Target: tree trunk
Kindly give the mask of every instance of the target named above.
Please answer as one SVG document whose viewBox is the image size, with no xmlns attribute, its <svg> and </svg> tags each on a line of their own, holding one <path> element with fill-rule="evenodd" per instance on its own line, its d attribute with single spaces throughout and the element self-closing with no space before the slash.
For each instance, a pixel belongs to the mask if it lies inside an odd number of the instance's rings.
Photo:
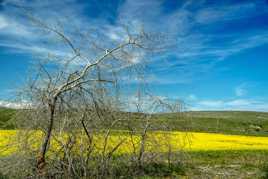
<svg viewBox="0 0 268 179">
<path fill-rule="evenodd" d="M 44 169 L 46 162 L 45 163 L 45 158 L 48 146 L 50 140 L 53 127 L 54 119 L 55 109 L 56 101 L 56 97 L 49 106 L 50 113 L 49 118 L 49 123 L 44 140 L 42 144 L 41 149 L 38 156 L 37 161 L 37 168 L 39 173 L 42 173 L 43 168 Z"/>
</svg>

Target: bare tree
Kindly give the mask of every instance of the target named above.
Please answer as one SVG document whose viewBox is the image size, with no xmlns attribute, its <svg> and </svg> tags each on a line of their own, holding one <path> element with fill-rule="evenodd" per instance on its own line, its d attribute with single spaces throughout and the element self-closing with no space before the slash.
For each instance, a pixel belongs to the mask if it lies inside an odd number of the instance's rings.
<svg viewBox="0 0 268 179">
<path fill-rule="evenodd" d="M 24 163 L 30 170 L 24 171 L 28 177 L 40 176 L 81 177 L 103 177 L 109 174 L 109 168 L 116 152 L 124 145 L 128 145 L 132 150 L 128 161 L 138 167 L 141 171 L 146 159 L 156 160 L 159 151 L 154 153 L 151 148 L 161 148 L 158 143 L 159 139 L 147 134 L 155 130 L 152 125 L 154 115 L 143 109 L 142 100 L 148 100 L 152 104 L 146 106 L 155 111 L 171 111 L 180 110 L 180 106 L 169 104 L 155 96 L 149 94 L 144 88 L 144 68 L 148 54 L 160 52 L 164 47 L 161 34 L 146 33 L 142 27 L 136 28 L 121 25 L 122 38 L 115 40 L 109 39 L 107 33 L 97 41 L 95 31 L 83 32 L 76 29 L 70 34 L 66 33 L 60 22 L 57 26 L 50 25 L 29 14 L 30 20 L 46 34 L 51 34 L 54 38 L 59 40 L 58 44 L 65 48 L 64 55 L 50 54 L 45 58 L 41 59 L 36 65 L 37 69 L 29 80 L 23 93 L 27 100 L 31 102 L 31 107 L 17 115 L 17 126 L 23 130 L 19 135 L 19 139 Z M 129 83 L 126 79 L 138 80 L 142 85 L 137 88 L 137 100 L 135 113 L 127 112 L 125 103 L 129 103 L 128 97 L 120 88 Z M 114 137 L 114 130 L 121 126 L 126 130 L 124 134 Z M 136 113 L 140 120 L 135 124 L 133 117 Z M 171 155 L 168 155 L 169 166 L 171 162 Z M 38 153 L 33 163 L 32 157 Z M 35 162 L 35 168 L 30 165 Z M 172 149 L 169 145 L 169 154 Z M 116 143 L 112 139 L 116 137 Z M 147 96 L 142 99 L 142 95 Z"/>
<path fill-rule="evenodd" d="M 61 116 L 66 113 L 74 113 L 75 110 L 81 112 L 83 116 L 80 120 L 82 126 L 85 131 L 89 141 L 91 141 L 92 135 L 88 132 L 84 119 L 90 110 L 94 111 L 99 119 L 103 118 L 103 113 L 114 108 L 110 105 L 113 99 L 109 97 L 109 93 L 113 93 L 111 88 L 118 86 L 117 75 L 126 68 L 133 68 L 133 58 L 142 51 L 147 51 L 152 49 L 148 42 L 152 40 L 152 36 L 145 33 L 142 29 L 130 32 L 127 27 L 123 27 L 125 38 L 119 43 L 112 42 L 108 48 L 103 47 L 95 42 L 90 44 L 93 49 L 97 52 L 95 57 L 84 52 L 85 47 L 82 48 L 73 42 L 78 39 L 72 39 L 57 27 L 53 27 L 32 16 L 29 16 L 33 23 L 45 31 L 53 34 L 61 40 L 69 49 L 68 54 L 60 59 L 60 64 L 57 65 L 56 70 L 48 67 L 50 59 L 47 64 L 39 63 L 38 72 L 35 78 L 29 86 L 28 93 L 33 101 L 34 110 L 37 111 L 36 115 L 41 115 L 46 126 L 41 127 L 45 134 L 43 138 L 37 160 L 37 167 L 39 172 L 42 172 L 46 163 L 46 156 L 54 127 L 56 118 L 58 123 L 65 122 Z M 81 32 L 77 32 L 77 36 L 80 36 L 86 39 L 86 34 L 82 34 Z M 50 54 L 49 58 L 60 58 L 56 55 Z M 74 65 L 75 60 L 79 64 Z M 145 62 L 140 62 L 143 66 Z M 71 143 L 69 139 L 68 145 Z M 77 107 L 75 105 L 81 105 Z"/>
</svg>

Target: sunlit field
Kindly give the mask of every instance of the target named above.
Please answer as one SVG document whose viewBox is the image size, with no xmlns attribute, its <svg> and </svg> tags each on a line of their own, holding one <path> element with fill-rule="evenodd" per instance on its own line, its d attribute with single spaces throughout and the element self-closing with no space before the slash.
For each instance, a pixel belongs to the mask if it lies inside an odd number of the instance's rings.
<svg viewBox="0 0 268 179">
<path fill-rule="evenodd" d="M 239 135 L 230 135 L 209 133 L 187 132 L 150 132 L 147 139 L 146 146 L 146 151 L 151 152 L 166 152 L 171 151 L 175 152 L 180 150 L 191 151 L 211 151 L 242 150 L 268 150 L 268 137 L 243 136 Z M 106 138 L 107 145 L 106 146 L 106 151 L 108 152 L 113 149 L 118 145 L 119 146 L 113 154 L 126 154 L 135 152 L 139 148 L 140 142 L 141 137 L 136 134 L 131 135 L 125 131 L 112 131 L 108 138 Z M 0 155 L 3 156 L 9 155 L 17 151 L 16 142 L 20 136 L 17 130 L 0 130 Z M 105 143 L 105 134 L 100 133 L 93 136 L 93 142 L 95 146 L 96 152 L 103 151 Z M 38 144 L 41 140 L 42 133 L 40 132 L 33 131 L 27 135 L 29 135 L 29 140 L 34 140 L 36 144 L 33 146 L 34 150 L 38 150 Z M 51 150 L 60 149 L 60 144 L 56 141 L 60 138 L 58 133 L 57 137 L 54 136 L 51 145 Z M 77 150 L 79 153 L 79 144 L 83 143 L 84 140 L 86 140 L 85 136 L 78 134 L 76 138 Z M 64 133 L 61 137 L 68 138 Z"/>
</svg>

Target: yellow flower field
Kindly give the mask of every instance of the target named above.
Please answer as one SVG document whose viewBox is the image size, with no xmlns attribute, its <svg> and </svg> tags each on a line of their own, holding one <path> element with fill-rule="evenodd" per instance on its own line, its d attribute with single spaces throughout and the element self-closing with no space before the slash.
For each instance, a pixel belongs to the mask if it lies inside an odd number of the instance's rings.
<svg viewBox="0 0 268 179">
<path fill-rule="evenodd" d="M 152 132 L 148 134 L 146 146 L 146 151 L 157 152 L 166 152 L 170 150 L 174 151 L 182 149 L 188 151 L 198 151 L 221 150 L 268 150 L 268 137 L 243 136 L 237 135 L 229 135 L 208 133 L 188 132 L 162 132 Z M 106 151 L 108 152 L 111 150 L 122 141 L 122 144 L 118 148 L 115 153 L 119 154 L 136 152 L 139 147 L 141 137 L 137 135 L 131 135 L 125 131 L 113 131 L 109 137 L 107 141 Z M 0 130 L 0 156 L 7 155 L 16 152 L 16 145 L 14 145 L 14 141 L 19 136 L 17 135 L 18 131 L 14 130 Z M 104 134 L 96 134 L 93 141 L 95 145 L 97 150 L 103 151 L 105 141 Z M 37 148 L 41 138 L 40 132 L 33 132 L 33 138 L 36 143 L 35 148 Z M 55 139 L 51 144 L 52 148 L 60 148 Z M 83 143 L 84 137 L 77 137 L 78 145 Z"/>
</svg>

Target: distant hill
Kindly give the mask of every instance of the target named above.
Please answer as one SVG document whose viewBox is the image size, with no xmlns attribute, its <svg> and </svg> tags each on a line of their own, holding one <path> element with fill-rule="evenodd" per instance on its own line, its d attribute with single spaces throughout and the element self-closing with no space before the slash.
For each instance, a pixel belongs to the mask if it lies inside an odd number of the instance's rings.
<svg viewBox="0 0 268 179">
<path fill-rule="evenodd" d="M 268 113 L 262 112 L 235 111 L 194 111 L 196 112 L 172 113 L 158 114 L 154 114 L 151 127 L 155 130 L 162 130 L 164 125 L 165 130 L 193 131 L 200 132 L 208 132 L 219 133 L 232 134 L 255 135 L 268 136 Z M 17 110 L 14 109 L 0 108 L 0 129 L 13 129 L 14 127 L 10 121 L 10 120 Z M 139 114 L 134 114 L 132 122 L 133 122 L 133 126 L 141 124 L 139 118 Z M 121 123 L 116 126 L 117 129 L 126 129 L 127 127 L 125 123 Z"/>
<path fill-rule="evenodd" d="M 14 129 L 14 125 L 11 124 L 10 120 L 15 113 L 16 111 L 15 109 L 11 109 L 2 107 L 0 107 L 0 129 Z"/>
<path fill-rule="evenodd" d="M 263 135 L 268 136 L 268 113 L 264 112 L 237 111 L 195 111 L 193 112 L 186 112 L 183 114 L 178 114 L 182 116 L 177 120 L 175 120 L 178 115 L 174 113 L 166 114 L 159 114 L 155 116 L 156 120 L 155 125 L 162 123 L 166 123 L 167 127 L 171 130 L 185 130 L 203 132 L 211 132 L 222 133 L 235 134 L 258 135 Z"/>
</svg>

